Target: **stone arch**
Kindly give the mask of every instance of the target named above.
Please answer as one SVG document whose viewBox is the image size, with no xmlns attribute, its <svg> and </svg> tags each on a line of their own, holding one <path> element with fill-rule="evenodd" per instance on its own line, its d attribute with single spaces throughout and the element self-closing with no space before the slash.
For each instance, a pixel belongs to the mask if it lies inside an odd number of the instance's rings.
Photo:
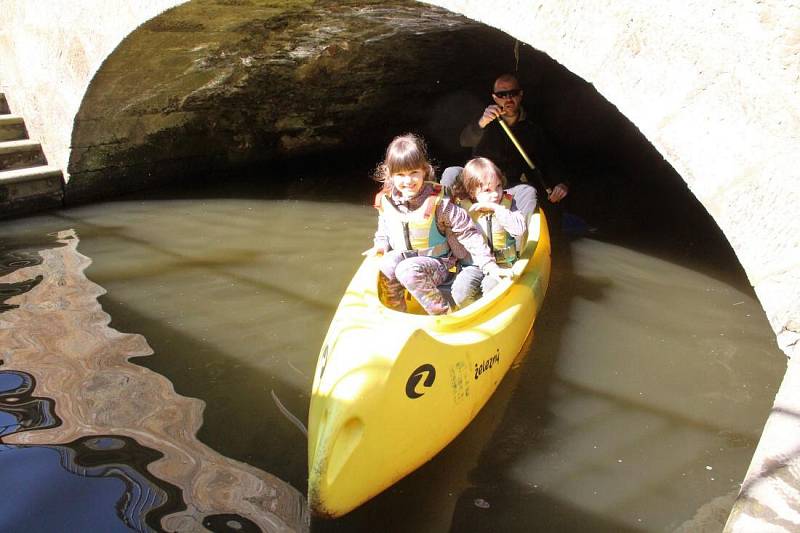
<svg viewBox="0 0 800 533">
<path fill-rule="evenodd" d="M 44 9 L 29 2 L 13 1 L 4 3 L 4 26 L 0 35 L 0 57 L 3 63 L 3 76 L 0 82 L 15 113 L 23 115 L 32 138 L 40 140 L 51 163 L 66 170 L 70 153 L 70 144 L 73 122 L 89 84 L 107 57 L 123 39 L 145 21 L 186 0 L 147 0 L 133 3 L 116 0 L 104 4 L 88 2 L 76 4 L 59 3 Z"/>
<path fill-rule="evenodd" d="M 266 7 L 257 2 L 219 2 L 196 0 L 187 2 L 143 23 L 118 44 L 92 78 L 74 121 L 68 167 L 72 182 L 66 188 L 69 202 L 109 196 L 147 182 L 162 182 L 180 172 L 217 170 L 349 148 L 353 141 L 378 143 L 402 129 L 429 122 L 427 99 L 458 80 L 443 78 L 434 85 L 418 82 L 438 76 L 431 66 L 441 66 L 450 47 L 469 49 L 471 55 L 488 58 L 496 43 L 484 47 L 467 33 L 482 26 L 445 10 L 402 0 L 387 4 L 355 0 L 337 3 L 284 2 Z M 435 61 L 426 61 L 422 54 L 439 54 Z M 391 84 L 403 89 L 386 90 Z"/>
<path fill-rule="evenodd" d="M 778 2 L 715 2 L 684 7 L 639 5 L 635 2 L 575 6 L 512 2 L 488 5 L 477 0 L 433 0 L 428 2 L 493 26 L 544 52 L 590 83 L 632 121 L 682 177 L 727 236 L 758 294 L 782 349 L 791 356 L 797 348 L 800 315 L 799 220 L 795 213 L 800 195 L 800 176 L 794 163 L 800 118 L 793 110 L 799 107 L 796 25 L 800 8 Z M 73 127 L 90 82 L 115 48 L 142 23 L 185 0 L 154 0 L 132 3 L 122 1 L 59 7 L 42 12 L 26 2 L 6 2 L 8 23 L 3 35 L 4 83 L 13 108 L 24 114 L 30 133 L 41 140 L 49 160 L 64 169 L 80 156 L 71 154 Z"/>
<path fill-rule="evenodd" d="M 426 0 L 436 5 L 492 26 L 544 52 L 593 85 L 631 121 L 675 169 L 725 233 L 755 289 L 785 354 L 796 355 L 800 336 L 800 218 L 796 214 L 800 191 L 796 150 L 800 119 L 798 40 L 799 6 L 772 0 L 755 4 L 741 0 L 698 3 L 685 6 L 643 4 L 634 1 L 579 4 L 508 1 L 487 3 L 481 0 Z M 137 27 L 165 10 L 186 3 L 182 0 L 86 2 L 77 6 L 63 3 L 45 12 L 22 0 L 4 3 L 6 23 L 1 50 L 25 49 L 24 60 L 2 51 L 5 81 L 12 106 L 22 112 L 32 134 L 40 138 L 50 159 L 63 168 L 81 169 L 80 161 L 90 157 L 80 139 L 73 143 L 74 125 L 92 119 L 78 111 L 103 63 Z M 303 148 L 302 135 L 288 136 L 285 146 Z M 225 157 L 235 158 L 237 151 L 233 145 Z M 288 120 L 287 131 L 298 126 Z M 100 172 L 89 164 L 83 170 Z"/>
<path fill-rule="evenodd" d="M 630 2 L 574 7 L 529 2 L 529 10 L 509 1 L 514 14 L 476 0 L 432 0 L 433 4 L 453 9 L 495 27 L 543 51 L 592 84 L 630 119 L 677 171 L 724 232 L 742 264 L 766 312 L 780 346 L 789 357 L 797 352 L 800 335 L 800 249 L 796 235 L 800 234 L 800 218 L 795 214 L 800 197 L 800 167 L 795 162 L 800 116 L 794 112 L 800 102 L 797 26 L 800 8 L 771 1 L 756 5 L 742 1 L 677 7 L 665 5 L 654 6 Z"/>
</svg>

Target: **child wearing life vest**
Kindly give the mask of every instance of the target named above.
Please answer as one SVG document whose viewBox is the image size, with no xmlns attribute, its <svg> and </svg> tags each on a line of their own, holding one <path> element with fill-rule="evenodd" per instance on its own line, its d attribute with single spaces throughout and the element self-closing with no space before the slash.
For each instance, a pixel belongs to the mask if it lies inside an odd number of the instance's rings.
<svg viewBox="0 0 800 533">
<path fill-rule="evenodd" d="M 375 170 L 375 179 L 383 183 L 382 189 L 375 199 L 375 207 L 379 210 L 378 224 L 373 247 L 363 255 L 383 254 L 380 262 L 379 291 L 385 306 L 404 312 L 406 306 L 404 290 L 408 290 L 429 315 L 446 314 L 450 309 L 449 301 L 438 287 L 447 280 L 456 261 L 448 242 L 448 236 L 470 253 L 475 269 L 486 275 L 505 275 L 496 263 L 482 235 L 466 211 L 445 197 L 442 187 L 433 181 L 434 171 L 428 159 L 424 140 L 413 134 L 406 134 L 394 138 L 387 148 L 384 161 Z"/>
<path fill-rule="evenodd" d="M 466 164 L 462 172 L 460 181 L 454 186 L 453 194 L 461 206 L 468 211 L 473 220 L 479 228 L 500 267 L 510 274 L 510 269 L 517 257 L 517 243 L 525 233 L 527 228 L 525 215 L 518 210 L 512 196 L 505 190 L 506 178 L 496 165 L 490 159 L 479 157 L 471 160 Z M 461 263 L 466 263 L 452 284 L 452 298 L 459 307 L 467 305 L 496 286 L 499 280 L 496 276 L 488 277 L 478 268 L 469 264 L 469 257 Z"/>
</svg>

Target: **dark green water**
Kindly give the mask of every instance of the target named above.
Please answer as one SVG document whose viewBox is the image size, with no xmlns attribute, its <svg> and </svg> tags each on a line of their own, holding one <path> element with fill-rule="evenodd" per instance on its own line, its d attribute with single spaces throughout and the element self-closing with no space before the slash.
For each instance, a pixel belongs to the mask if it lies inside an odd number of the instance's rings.
<svg viewBox="0 0 800 533">
<path fill-rule="evenodd" d="M 0 490 L 0 531 L 29 531 L 59 523 L 110 531 L 160 526 L 170 530 L 250 531 L 270 528 L 239 476 L 270 481 L 273 492 L 299 498 L 306 490 L 306 437 L 282 414 L 274 399 L 305 421 L 317 353 L 332 314 L 374 231 L 375 216 L 363 194 L 349 203 L 338 199 L 306 200 L 291 190 L 284 198 L 250 197 L 248 192 L 112 202 L 3 223 L 0 334 L 3 347 L 0 404 L 3 443 L 0 466 L 6 474 Z M 332 522 L 312 521 L 314 531 L 720 531 L 747 467 L 786 365 L 762 311 L 733 257 L 690 257 L 653 241 L 646 250 L 585 237 L 563 243 L 555 257 L 552 284 L 525 355 L 472 426 L 430 463 L 345 518 Z M 114 509 L 132 487 L 146 487 L 148 505 L 128 506 L 138 523 Z M 49 357 L 62 352 L 80 360 L 62 386 L 48 385 L 61 367 Z M 290 509 L 282 514 L 302 523 L 302 510 Z M 194 459 L 199 466 L 190 475 L 179 466 Z M 93 437 L 101 444 L 68 454 Z M 26 374 L 33 378 L 27 393 L 18 390 Z M 49 508 L 48 523 L 34 510 Z M 111 324 L 92 306 L 99 301 Z M 154 353 L 144 356 L 140 341 Z M 112 456 L 103 447 L 123 450 Z"/>
</svg>

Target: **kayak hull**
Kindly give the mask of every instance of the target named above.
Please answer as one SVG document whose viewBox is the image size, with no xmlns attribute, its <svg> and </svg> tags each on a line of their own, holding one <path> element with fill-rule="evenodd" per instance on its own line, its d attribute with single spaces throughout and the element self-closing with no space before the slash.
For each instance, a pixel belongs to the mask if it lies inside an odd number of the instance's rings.
<svg viewBox="0 0 800 533">
<path fill-rule="evenodd" d="M 371 498 L 430 460 L 465 428 L 491 396 L 510 367 L 529 334 L 549 283 L 550 267 L 550 242 L 544 215 L 534 214 L 529 225 L 529 235 L 519 261 L 515 265 L 515 281 L 504 281 L 477 302 L 457 312 L 439 317 L 391 311 L 380 302 L 377 292 L 378 258 L 366 258 L 355 274 L 340 303 L 321 348 L 314 379 L 309 416 L 308 460 L 309 470 L 308 499 L 312 514 L 337 518 Z"/>
</svg>

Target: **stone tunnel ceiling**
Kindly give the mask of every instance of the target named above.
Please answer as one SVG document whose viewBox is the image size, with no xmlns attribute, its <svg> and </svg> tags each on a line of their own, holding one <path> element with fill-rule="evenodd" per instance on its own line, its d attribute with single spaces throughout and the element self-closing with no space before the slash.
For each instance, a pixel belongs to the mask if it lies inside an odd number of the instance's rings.
<svg viewBox="0 0 800 533">
<path fill-rule="evenodd" d="M 525 108 L 537 117 L 551 137 L 582 194 L 572 194 L 571 209 L 591 218 L 602 217 L 606 229 L 653 231 L 679 207 L 681 223 L 668 227 L 677 242 L 696 239 L 698 225 L 716 226 L 679 176 L 633 125 L 587 83 L 538 50 L 517 42 L 506 34 L 443 9 L 409 1 L 291 2 L 192 0 L 146 22 L 124 40 L 107 59 L 93 79 L 75 120 L 66 199 L 71 203 L 121 195 L 128 191 L 179 181 L 182 185 L 205 179 L 234 179 L 246 172 L 268 181 L 281 172 L 280 161 L 295 159 L 303 162 L 348 158 L 358 167 L 376 164 L 389 139 L 405 131 L 422 132 L 439 167 L 463 163 L 470 153 L 458 146 L 459 132 L 469 118 L 478 115 L 489 99 L 488 90 L 496 74 L 517 70 L 526 91 Z M 365 171 L 357 176 L 369 188 Z"/>
<path fill-rule="evenodd" d="M 67 192 L 69 201 L 90 200 L 172 180 L 187 180 L 249 168 L 268 169 L 268 162 L 288 158 L 309 158 L 355 152 L 374 165 L 390 137 L 407 130 L 423 133 L 431 146 L 431 153 L 442 165 L 462 163 L 469 154 L 458 146 L 458 135 L 467 118 L 477 114 L 488 100 L 488 88 L 496 74 L 517 69 L 526 89 L 526 108 L 536 113 L 577 174 L 600 168 L 647 182 L 650 191 L 676 186 L 685 192 L 682 180 L 631 124 L 590 86 L 542 53 L 522 43 L 515 58 L 515 40 L 501 32 L 442 9 L 408 1 L 378 2 L 286 2 L 195 0 L 172 9 L 140 26 L 115 49 L 94 77 L 75 120 Z M 680 199 L 696 204 L 688 192 Z"/>
<path fill-rule="evenodd" d="M 501 47 L 512 60 L 509 37 L 441 9 L 410 2 L 280 2 L 228 1 L 196 0 L 177 7 L 147 22 L 126 38 L 107 59 L 91 83 L 75 121 L 69 170 L 71 177 L 68 193 L 74 198 L 110 195 L 169 177 L 306 154 L 384 144 L 387 138 L 409 128 L 455 142 L 458 133 L 440 111 L 443 99 L 479 82 L 485 85 L 486 72 L 477 77 L 475 69 L 497 57 Z M 475 60 L 475 65 L 465 69 L 466 59 Z"/>
</svg>

